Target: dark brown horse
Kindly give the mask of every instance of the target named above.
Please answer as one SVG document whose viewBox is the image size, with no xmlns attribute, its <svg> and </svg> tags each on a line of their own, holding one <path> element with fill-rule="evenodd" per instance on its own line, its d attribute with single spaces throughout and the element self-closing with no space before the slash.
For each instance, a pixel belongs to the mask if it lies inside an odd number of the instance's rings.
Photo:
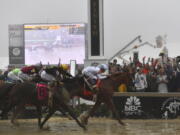
<svg viewBox="0 0 180 135">
<path fill-rule="evenodd" d="M 1 117 L 2 115 L 1 119 L 7 119 L 7 114 L 5 114 L 5 111 L 3 111 L 7 106 L 9 98 L 9 94 L 12 89 L 15 85 L 19 84 L 21 82 L 7 82 L 4 80 L 0 80 L 1 84 L 0 82 L 0 109 L 2 112 L 2 114 L 0 114 Z M 43 81 L 38 75 L 36 76 L 34 76 L 31 81 L 32 82 L 36 83 L 40 82 L 44 82 Z"/>
<path fill-rule="evenodd" d="M 6 83 L 4 82 L 0 84 L 0 110 L 4 110 L 5 109 L 8 102 L 8 97 L 9 99 L 8 95 L 11 90 L 15 85 L 14 83 Z M 2 118 L 0 119 L 7 119 L 7 114 L 4 114 Z"/>
<path fill-rule="evenodd" d="M 49 98 L 47 97 L 41 100 L 38 99 L 38 94 L 36 89 L 36 85 L 35 83 L 27 82 L 23 82 L 25 83 L 17 84 L 12 88 L 12 89 L 9 94 L 9 99 L 10 99 L 6 108 L 4 109 L 3 114 L 5 114 L 10 111 L 13 107 L 17 107 L 16 108 L 13 114 L 11 121 L 13 124 L 17 124 L 15 121 L 17 116 L 24 108 L 27 104 L 33 105 L 37 108 L 38 116 L 38 122 L 39 128 L 42 128 L 46 121 L 47 121 L 46 117 L 42 123 L 41 120 L 42 115 L 41 111 L 42 106 L 47 106 L 49 109 L 48 117 L 52 114 L 57 110 L 64 111 L 68 111 L 71 116 L 71 117 L 75 119 L 79 126 L 85 129 L 85 126 L 79 122 L 79 121 L 74 113 L 68 105 L 64 102 L 65 100 L 61 93 L 61 88 L 60 84 L 56 83 L 50 86 L 52 97 L 51 95 L 52 100 L 52 104 L 53 105 L 49 106 L 48 105 Z"/>
<path fill-rule="evenodd" d="M 93 107 L 90 111 L 80 116 L 81 121 L 85 124 L 89 123 L 88 122 L 88 118 L 94 114 L 94 113 L 100 105 L 101 103 L 105 103 L 112 112 L 114 113 L 118 120 L 120 124 L 124 125 L 124 123 L 122 122 L 116 109 L 112 99 L 114 90 L 122 83 L 129 85 L 131 78 L 130 74 L 126 72 L 121 72 L 114 74 L 110 75 L 105 79 L 101 80 L 99 86 L 99 90 L 97 93 L 97 99 L 94 106 Z M 83 78 L 84 77 L 74 77 L 76 78 L 69 79 L 65 79 L 64 82 L 64 86 L 69 92 L 71 96 L 71 97 L 76 96 L 78 96 L 88 100 L 93 100 L 93 95 L 85 95 L 84 93 L 86 88 L 88 87 L 84 87 L 87 86 Z"/>
</svg>

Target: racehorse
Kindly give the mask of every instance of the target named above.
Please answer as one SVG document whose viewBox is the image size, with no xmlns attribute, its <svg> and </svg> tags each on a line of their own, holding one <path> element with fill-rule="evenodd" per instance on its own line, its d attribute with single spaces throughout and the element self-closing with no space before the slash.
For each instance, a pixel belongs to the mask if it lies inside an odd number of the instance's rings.
<svg viewBox="0 0 180 135">
<path fill-rule="evenodd" d="M 100 80 L 99 87 L 99 89 L 97 93 L 97 99 L 92 109 L 85 113 L 80 116 L 81 122 L 85 124 L 89 123 L 88 122 L 88 118 L 94 114 L 94 113 L 100 105 L 101 103 L 105 103 L 108 107 L 115 115 L 117 117 L 118 121 L 121 125 L 125 125 L 124 124 L 121 120 L 119 115 L 116 109 L 112 99 L 114 90 L 117 89 L 118 86 L 123 83 L 127 85 L 129 85 L 131 82 L 131 74 L 128 72 L 120 72 L 108 76 L 106 79 Z M 86 90 L 88 86 L 83 77 L 82 76 L 80 77 L 76 76 L 78 77 L 71 78 L 69 79 L 67 78 L 63 80 L 64 84 L 64 86 L 68 91 L 69 92 L 71 97 L 76 96 L 78 96 L 88 100 L 93 100 L 93 94 L 85 94 Z"/>
<path fill-rule="evenodd" d="M 4 82 L 0 84 L 0 110 L 4 110 L 7 104 L 8 100 L 8 94 L 15 85 L 16 84 L 10 83 L 6 83 Z M 7 119 L 7 114 L 4 114 L 2 118 L 0 119 Z"/>
<path fill-rule="evenodd" d="M 84 125 L 79 121 L 74 113 L 71 109 L 64 101 L 65 101 L 61 93 L 61 87 L 59 83 L 55 83 L 48 87 L 50 89 L 52 96 L 51 95 L 52 100 L 50 107 L 48 102 L 49 100 L 48 96 L 41 100 L 38 99 L 38 95 L 36 87 L 37 87 L 35 83 L 29 82 L 23 82 L 25 83 L 20 83 L 15 85 L 11 90 L 9 93 L 9 100 L 7 107 L 3 110 L 3 114 L 5 114 L 10 111 L 13 107 L 16 107 L 12 117 L 11 121 L 13 124 L 17 124 L 19 123 L 15 122 L 17 115 L 23 110 L 24 110 L 25 105 L 30 104 L 30 105 L 34 105 L 36 107 L 38 115 L 38 125 L 41 130 L 43 127 L 43 126 L 47 120 L 46 121 L 46 117 L 42 123 L 41 120 L 42 115 L 41 111 L 42 106 L 47 106 L 49 109 L 49 115 L 48 113 L 47 118 L 51 113 L 56 111 L 57 110 L 70 112 L 69 113 L 73 119 L 74 118 L 78 124 L 78 125 L 84 129 L 86 129 Z"/>
<path fill-rule="evenodd" d="M 7 108 L 7 102 L 9 97 L 9 93 L 12 89 L 17 83 L 21 83 L 19 81 L 15 82 L 17 81 L 13 81 L 9 83 L 5 82 L 4 78 L 5 79 L 4 75 L 3 78 L 1 75 L 0 80 L 1 78 L 0 83 L 0 110 L 5 110 L 3 109 Z M 32 76 L 31 80 L 27 81 L 28 80 L 24 80 L 24 82 L 31 82 L 36 83 L 40 82 L 47 83 L 47 81 L 43 80 L 39 75 L 39 74 L 34 75 L 36 76 Z M 55 73 L 57 72 L 61 72 L 59 73 L 64 75 L 63 76 L 66 76 L 66 72 L 63 72 L 65 71 L 61 69 L 63 68 L 54 67 L 54 69 L 53 69 Z M 5 114 L 9 112 L 5 111 L 2 111 L 2 113 L 0 114 L 2 117 L 2 119 L 6 119 L 7 117 L 6 115 L 8 114 Z M 60 78 L 61 76 L 57 76 L 55 77 Z"/>
<path fill-rule="evenodd" d="M 6 107 L 8 103 L 9 93 L 16 84 L 21 83 L 19 82 L 7 82 L 3 79 L 4 80 L 0 80 L 1 81 L 0 86 L 0 110 L 4 110 Z M 38 82 L 42 82 L 43 80 L 37 75 L 33 77 L 31 81 L 32 82 L 36 83 Z M 7 119 L 7 113 L 6 115 L 4 111 L 1 111 L 4 113 L 0 114 L 1 117 L 2 115 L 1 119 Z"/>
</svg>

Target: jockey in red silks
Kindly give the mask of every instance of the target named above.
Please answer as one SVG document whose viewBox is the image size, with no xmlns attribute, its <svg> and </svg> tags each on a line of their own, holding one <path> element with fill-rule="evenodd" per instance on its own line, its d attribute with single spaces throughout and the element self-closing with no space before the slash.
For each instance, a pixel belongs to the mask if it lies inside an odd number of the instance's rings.
<svg viewBox="0 0 180 135">
<path fill-rule="evenodd" d="M 21 72 L 18 73 L 18 75 L 21 79 L 25 81 L 29 81 L 32 80 L 33 76 L 39 75 L 38 74 L 42 67 L 42 64 L 35 64 L 37 65 L 26 66 L 22 68 L 21 67 Z"/>
</svg>

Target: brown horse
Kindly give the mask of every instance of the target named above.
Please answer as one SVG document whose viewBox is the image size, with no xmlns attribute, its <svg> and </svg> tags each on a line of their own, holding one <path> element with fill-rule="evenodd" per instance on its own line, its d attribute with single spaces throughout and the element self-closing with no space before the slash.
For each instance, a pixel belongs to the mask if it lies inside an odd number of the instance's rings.
<svg viewBox="0 0 180 135">
<path fill-rule="evenodd" d="M 87 113 L 81 115 L 80 118 L 82 123 L 87 124 L 88 122 L 88 118 L 94 114 L 94 113 L 100 105 L 101 103 L 105 103 L 112 112 L 114 113 L 118 120 L 121 125 L 124 125 L 124 123 L 122 122 L 116 109 L 112 99 L 114 90 L 122 83 L 129 85 L 131 78 L 130 74 L 126 72 L 121 72 L 114 74 L 110 75 L 105 79 L 101 80 L 99 86 L 99 90 L 97 93 L 97 99 L 94 106 L 93 107 L 89 112 L 85 112 Z M 76 96 L 78 96 L 88 100 L 93 100 L 93 95 L 85 95 L 84 93 L 87 88 L 85 85 L 87 86 L 83 78 L 84 77 L 77 77 L 70 79 L 66 79 L 62 82 L 64 82 L 64 86 L 69 92 L 71 97 Z"/>
<path fill-rule="evenodd" d="M 12 89 L 9 94 L 9 101 L 7 107 L 3 110 L 3 114 L 5 114 L 11 110 L 12 108 L 16 107 L 12 117 L 11 122 L 14 124 L 19 124 L 15 122 L 17 116 L 24 108 L 27 104 L 33 105 L 36 107 L 38 114 L 38 125 L 40 129 L 41 129 L 47 120 L 46 117 L 42 123 L 41 120 L 42 115 L 41 111 L 42 106 L 46 106 L 49 108 L 49 112 L 47 116 L 48 117 L 52 114 L 57 110 L 62 111 L 62 110 L 65 111 L 69 112 L 69 113 L 73 119 L 74 118 L 78 124 L 78 125 L 84 129 L 86 129 L 84 125 L 78 120 L 76 116 L 72 110 L 64 101 L 65 101 L 61 93 L 61 88 L 60 84 L 56 83 L 52 85 L 51 86 L 51 90 L 52 94 L 51 99 L 52 97 L 52 102 L 51 106 L 48 106 L 48 102 L 49 100 L 48 96 L 45 98 L 41 100 L 38 99 L 36 84 L 31 82 L 23 82 L 25 83 L 16 84 Z"/>
<path fill-rule="evenodd" d="M 0 84 L 0 110 L 4 110 L 6 107 L 8 100 L 8 95 L 11 90 L 15 85 L 14 83 L 6 83 L 4 82 Z M 7 114 L 1 114 L 1 116 L 4 116 L 0 119 L 7 119 Z"/>
<path fill-rule="evenodd" d="M 9 118 L 6 116 L 8 115 L 4 113 L 6 112 L 4 111 L 7 106 L 9 98 L 9 94 L 12 89 L 14 86 L 19 84 L 21 82 L 5 82 L 4 80 L 0 80 L 0 109 L 2 112 L 0 115 L 1 117 L 2 115 L 1 119 L 5 119 Z M 36 76 L 34 76 L 31 81 L 32 82 L 36 83 L 40 82 L 44 82 L 43 81 L 38 75 Z"/>
</svg>

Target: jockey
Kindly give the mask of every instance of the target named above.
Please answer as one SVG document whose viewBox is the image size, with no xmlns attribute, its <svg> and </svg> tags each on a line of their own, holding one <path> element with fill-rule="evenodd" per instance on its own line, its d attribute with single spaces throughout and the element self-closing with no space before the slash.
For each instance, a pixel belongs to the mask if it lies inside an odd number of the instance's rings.
<svg viewBox="0 0 180 135">
<path fill-rule="evenodd" d="M 7 74 L 8 80 L 9 80 L 13 82 L 23 82 L 23 80 L 17 75 L 22 71 L 18 68 L 16 68 L 12 70 Z"/>
<path fill-rule="evenodd" d="M 51 82 L 56 81 L 56 77 L 59 76 L 59 71 L 58 67 L 52 66 L 50 67 L 45 67 L 42 71 L 41 73 L 40 71 L 40 75 L 41 77 L 44 81 Z"/>
<path fill-rule="evenodd" d="M 106 64 L 102 64 L 95 67 L 96 66 L 89 66 L 83 69 L 82 74 L 86 77 L 88 82 L 89 82 L 91 86 L 90 86 L 92 90 L 97 89 L 96 83 L 98 79 L 103 79 L 107 77 L 105 76 L 103 76 L 102 73 L 106 73 L 104 72 L 108 70 L 108 66 Z"/>
<path fill-rule="evenodd" d="M 21 72 L 19 72 L 18 76 L 23 80 L 29 81 L 32 80 L 32 77 L 38 75 L 38 74 L 42 67 L 42 64 L 37 64 L 39 65 L 35 64 L 37 65 L 26 66 L 21 69 Z"/>
<path fill-rule="evenodd" d="M 61 64 L 59 68 L 60 74 L 60 79 L 62 80 L 68 78 L 72 78 L 72 75 L 68 72 L 69 70 L 69 66 L 66 64 Z"/>
<path fill-rule="evenodd" d="M 69 66 L 66 64 L 61 64 L 60 67 L 61 68 L 65 71 L 68 71 L 69 70 Z"/>
</svg>

